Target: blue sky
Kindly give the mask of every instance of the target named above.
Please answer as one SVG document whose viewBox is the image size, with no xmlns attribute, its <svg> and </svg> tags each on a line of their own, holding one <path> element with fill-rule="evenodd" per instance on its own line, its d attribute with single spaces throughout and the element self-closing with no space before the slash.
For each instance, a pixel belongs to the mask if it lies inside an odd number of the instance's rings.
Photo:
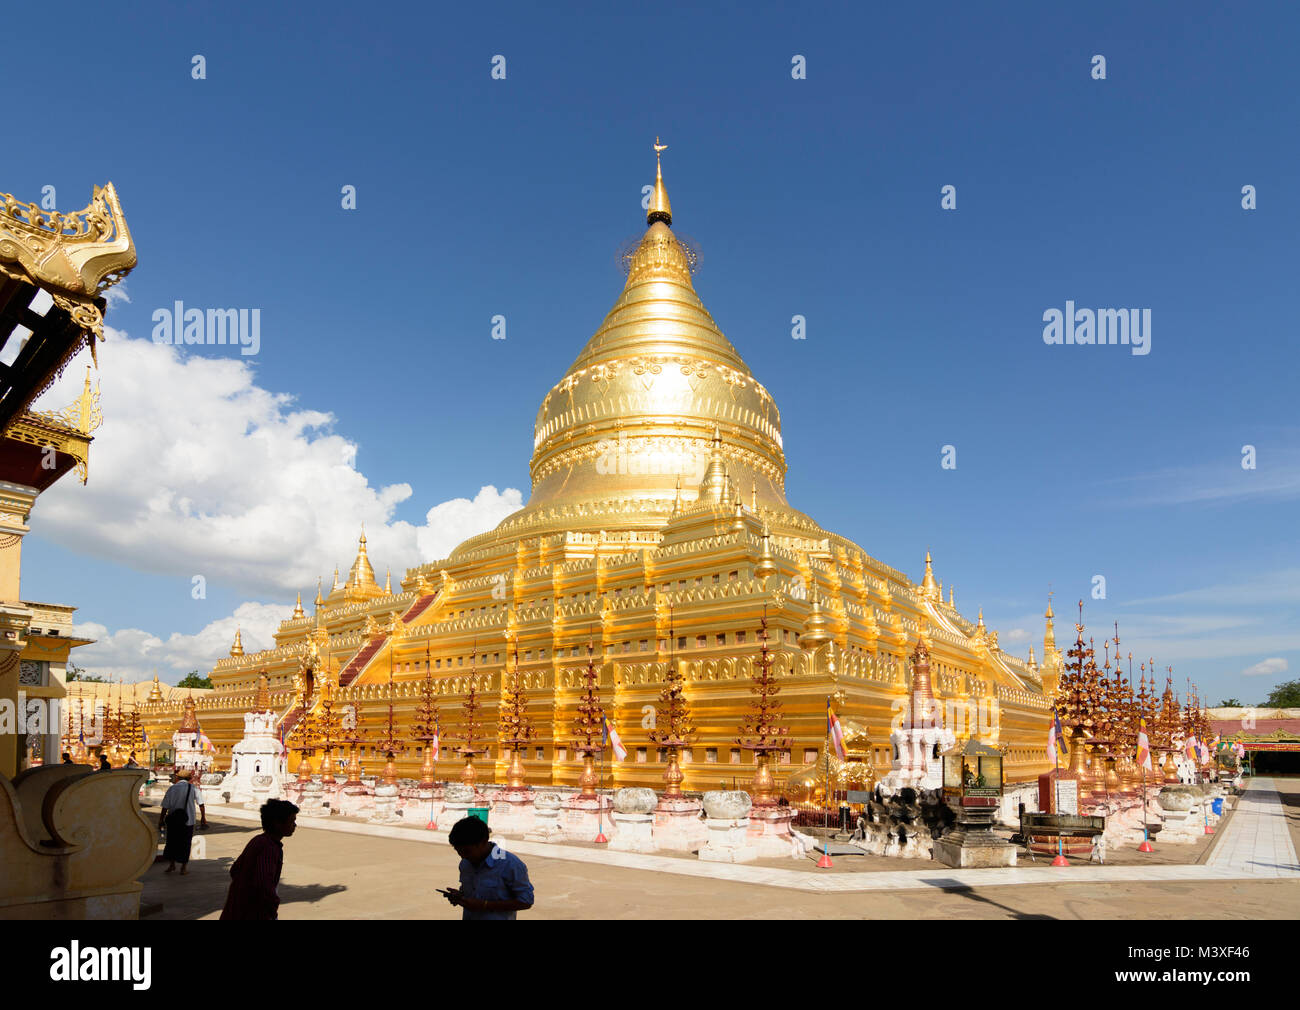
<svg viewBox="0 0 1300 1010">
<path fill-rule="evenodd" d="M 905 8 L 656 5 L 621 14 L 501 3 L 482 9 L 324 4 L 297 13 L 229 3 L 198 13 L 161 4 L 68 8 L 66 23 L 97 26 L 65 74 L 19 76 L 0 186 L 26 200 L 53 184 L 62 211 L 84 207 L 93 183 L 115 182 L 141 256 L 101 353 L 105 414 L 85 489 L 65 482 L 38 503 L 24 550 L 24 598 L 74 603 L 102 640 L 81 661 L 131 675 L 210 666 L 240 607 L 258 645 L 293 589 L 351 561 L 356 526 L 367 520 L 376 566 L 404 570 L 443 528 L 508 511 L 507 487 L 527 492 L 532 423 L 539 402 L 595 329 L 622 286 L 615 252 L 643 229 L 641 186 L 653 180 L 653 137 L 661 135 L 675 229 L 702 247 L 696 289 L 782 410 L 790 502 L 915 578 L 927 546 L 964 612 L 978 609 L 1016 653 L 1041 644 L 1043 604 L 1053 587 L 1062 639 L 1078 598 L 1098 639 L 1117 618 L 1125 645 L 1201 682 L 1204 694 L 1258 700 L 1300 664 L 1300 427 L 1296 407 L 1297 70 L 1293 42 L 1300 16 L 1280 4 L 1228 12 L 1213 4 L 941 5 Z M 153 310 L 175 303 L 261 309 L 261 352 L 147 346 Z M 1044 311 L 1076 305 L 1151 309 L 1152 350 L 1043 344 Z M 282 455 L 314 447 L 316 463 L 293 485 Z M 16 37 L 48 34 L 50 20 L 13 15 Z M 296 536 L 292 581 L 275 553 Z M 792 315 L 807 317 L 807 340 L 790 339 Z M 942 445 L 957 446 L 957 470 L 940 468 Z M 494 314 L 507 317 L 507 340 L 489 338 Z M 957 210 L 939 208 L 943 185 L 956 186 Z M 340 208 L 342 186 L 357 187 L 357 210 Z M 1256 186 L 1258 209 L 1242 209 L 1242 186 Z M 1240 468 L 1245 444 L 1257 447 L 1257 469 Z M 506 56 L 506 80 L 491 79 L 493 55 Z M 1091 599 L 1093 575 L 1106 576 L 1106 600 Z M 1106 80 L 1091 78 L 1093 54 L 1106 57 Z M 807 58 L 806 80 L 791 79 L 794 55 Z M 206 80 L 191 78 L 193 55 L 206 57 Z M 206 574 L 206 598 L 192 598 L 193 574 Z"/>
</svg>

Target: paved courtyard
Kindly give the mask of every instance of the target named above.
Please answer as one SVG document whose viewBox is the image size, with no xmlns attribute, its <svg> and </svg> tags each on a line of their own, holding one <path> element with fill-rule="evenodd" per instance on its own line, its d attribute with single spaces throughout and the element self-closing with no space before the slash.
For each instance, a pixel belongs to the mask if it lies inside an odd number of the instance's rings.
<svg viewBox="0 0 1300 1010">
<path fill-rule="evenodd" d="M 504 845 L 525 859 L 537 891 L 537 905 L 520 918 L 553 919 L 606 918 L 1300 918 L 1300 868 L 1295 857 L 1300 835 L 1300 779 L 1256 779 L 1198 863 L 1145 865 L 1127 860 L 1102 867 L 1076 863 L 1064 871 L 1040 864 L 995 870 L 953 870 L 932 864 L 892 863 L 909 868 L 850 872 L 851 858 L 837 860 L 836 872 L 816 871 L 811 861 L 734 866 L 565 846 L 562 859 L 546 844 L 508 841 Z M 297 833 L 286 841 L 281 919 L 404 918 L 456 918 L 460 916 L 433 889 L 456 885 L 457 858 L 443 834 L 356 824 L 319 828 L 304 818 Z M 216 918 L 224 900 L 230 862 L 257 830 L 253 812 L 224 811 L 209 818 L 214 826 L 206 835 L 207 858 L 192 862 L 189 876 L 165 875 L 157 864 L 145 876 L 144 905 L 163 906 L 148 917 L 164 919 Z"/>
</svg>

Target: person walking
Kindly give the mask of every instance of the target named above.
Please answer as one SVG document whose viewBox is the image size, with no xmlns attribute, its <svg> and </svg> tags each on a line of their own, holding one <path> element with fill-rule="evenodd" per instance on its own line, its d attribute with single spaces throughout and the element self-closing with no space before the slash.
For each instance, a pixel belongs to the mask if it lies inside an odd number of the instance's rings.
<svg viewBox="0 0 1300 1010">
<path fill-rule="evenodd" d="M 178 779 L 167 791 L 162 799 L 159 826 L 166 828 L 166 842 L 163 855 L 169 862 L 167 873 L 174 872 L 177 862 L 181 864 L 181 875 L 187 874 L 197 810 L 203 828 L 207 829 L 206 814 L 201 791 L 191 782 L 192 772 L 184 771 L 178 774 Z"/>
<path fill-rule="evenodd" d="M 265 921 L 278 919 L 278 887 L 283 865 L 283 839 L 296 831 L 296 815 L 299 808 L 288 801 L 273 799 L 264 803 L 260 809 L 263 832 L 250 840 L 230 869 L 231 882 L 220 919 L 224 920 Z"/>
<path fill-rule="evenodd" d="M 448 839 L 462 859 L 459 865 L 460 887 L 442 892 L 451 904 L 463 908 L 462 920 L 515 920 L 518 911 L 530 909 L 534 902 L 534 889 L 528 877 L 527 867 L 522 860 L 490 841 L 488 825 L 477 817 L 471 816 L 460 820 L 451 829 Z"/>
</svg>

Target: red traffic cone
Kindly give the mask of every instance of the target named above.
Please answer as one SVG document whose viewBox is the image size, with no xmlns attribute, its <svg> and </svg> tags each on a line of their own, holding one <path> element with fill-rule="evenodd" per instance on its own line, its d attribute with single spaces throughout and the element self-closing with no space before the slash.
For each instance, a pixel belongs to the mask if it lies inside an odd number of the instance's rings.
<svg viewBox="0 0 1300 1010">
<path fill-rule="evenodd" d="M 1053 860 L 1051 864 L 1054 867 L 1068 867 L 1069 863 L 1062 853 L 1058 852 L 1058 855 Z"/>
<path fill-rule="evenodd" d="M 1215 829 L 1207 824 L 1206 823 L 1204 830 L 1204 834 L 1209 835 L 1215 833 Z"/>
<path fill-rule="evenodd" d="M 436 830 L 436 825 L 434 820 L 432 818 L 425 827 L 429 830 Z"/>
<path fill-rule="evenodd" d="M 595 844 L 608 844 L 608 839 L 602 829 L 598 834 L 595 840 Z"/>
<path fill-rule="evenodd" d="M 823 853 L 816 865 L 819 868 L 830 868 L 834 866 L 828 852 L 828 848 L 825 844 L 823 848 Z"/>
<path fill-rule="evenodd" d="M 1143 842 L 1138 846 L 1138 851 L 1144 853 L 1152 853 L 1154 850 L 1149 839 L 1144 838 Z"/>
</svg>

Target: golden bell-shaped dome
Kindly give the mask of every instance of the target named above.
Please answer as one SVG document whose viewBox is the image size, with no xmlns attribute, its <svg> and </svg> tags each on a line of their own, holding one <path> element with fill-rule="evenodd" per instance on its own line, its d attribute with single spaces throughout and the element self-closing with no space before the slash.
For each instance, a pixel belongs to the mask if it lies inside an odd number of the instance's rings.
<svg viewBox="0 0 1300 1010">
<path fill-rule="evenodd" d="M 545 395 L 536 419 L 531 463 L 532 493 L 524 509 L 505 519 L 497 530 L 463 543 L 452 556 L 508 537 L 521 530 L 660 529 L 673 516 L 679 477 L 684 508 L 714 501 L 719 484 L 716 464 L 724 466 L 727 480 L 752 488 L 751 506 L 787 515 L 807 527 L 812 521 L 788 507 L 784 490 L 786 468 L 779 411 L 769 391 L 757 380 L 702 303 L 693 286 L 694 253 L 680 242 L 670 227 L 672 216 L 660 170 L 647 214 L 648 227 L 636 250 L 626 259 L 627 279 L 618 300 L 559 382 Z M 730 508 L 733 496 L 728 493 L 716 499 Z"/>
</svg>

